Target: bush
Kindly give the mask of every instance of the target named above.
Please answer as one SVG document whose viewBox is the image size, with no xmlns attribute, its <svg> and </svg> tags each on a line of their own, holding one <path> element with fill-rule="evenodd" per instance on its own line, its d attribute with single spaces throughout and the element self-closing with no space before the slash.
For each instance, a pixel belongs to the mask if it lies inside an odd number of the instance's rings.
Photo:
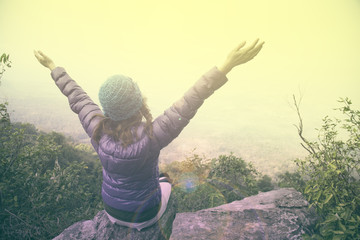
<svg viewBox="0 0 360 240">
<path fill-rule="evenodd" d="M 269 175 L 265 175 L 257 181 L 257 186 L 259 191 L 264 192 L 270 191 L 274 189 L 274 186 L 273 186 L 271 177 L 267 176 Z"/>
<path fill-rule="evenodd" d="M 307 179 L 305 186 L 304 193 L 311 205 L 315 207 L 322 218 L 321 222 L 317 225 L 317 233 L 311 238 L 340 239 L 360 239 L 360 184 L 359 180 L 360 168 L 359 164 L 360 158 L 360 111 L 351 109 L 351 102 L 348 98 L 338 101 L 345 105 L 338 109 L 344 114 L 345 120 L 333 119 L 325 117 L 316 142 L 311 142 L 305 139 L 302 135 L 302 120 L 300 116 L 299 134 L 303 141 L 304 148 L 309 152 L 309 156 L 305 159 L 296 161 L 300 171 L 304 178 Z M 299 114 L 298 105 L 295 103 Z"/>
<path fill-rule="evenodd" d="M 0 227 L 0 239 L 50 239 L 54 237 L 71 224 L 85 218 L 92 218 L 102 207 L 100 190 L 101 186 L 101 163 L 94 157 L 85 160 L 78 156 L 93 156 L 88 152 L 78 150 L 59 133 L 39 133 L 33 125 L 27 124 L 13 124 L 9 123 L 0 127 L 0 194 L 1 198 Z"/>
<path fill-rule="evenodd" d="M 212 160 L 211 169 L 209 173 L 209 178 L 215 178 L 220 179 L 233 186 L 243 192 L 245 196 L 249 196 L 255 194 L 257 194 L 258 190 L 257 186 L 257 182 L 256 180 L 259 174 L 255 168 L 251 164 L 246 162 L 242 159 L 231 154 L 229 155 L 221 155 L 217 158 Z"/>
<path fill-rule="evenodd" d="M 202 157 L 196 154 L 193 154 L 193 155 L 186 157 L 186 159 L 182 161 L 175 161 L 169 164 L 161 165 L 160 168 L 162 172 L 166 172 L 169 174 L 175 185 L 179 183 L 184 177 L 184 175 L 189 174 L 196 176 L 200 182 L 205 182 L 207 178 L 208 174 L 210 170 L 210 160 L 203 156 Z"/>
<path fill-rule="evenodd" d="M 259 188 L 263 191 L 267 191 L 272 189 L 271 178 L 265 176 L 257 182 L 259 174 L 252 166 L 251 164 L 233 155 L 222 155 L 217 158 L 210 160 L 195 154 L 187 158 L 183 161 L 179 162 L 173 162 L 169 164 L 161 166 L 161 171 L 168 173 L 173 180 L 173 194 L 178 200 L 178 212 L 190 212 L 217 206 L 237 200 L 240 200 L 247 196 L 257 193 Z"/>
<path fill-rule="evenodd" d="M 173 196 L 177 199 L 178 205 L 177 212 L 192 212 L 197 211 L 203 209 L 214 207 L 227 203 L 226 199 L 223 195 L 218 189 L 211 185 L 207 183 L 203 183 L 195 187 L 193 191 L 187 191 L 183 188 L 179 186 L 175 186 L 172 192 Z"/>
<path fill-rule="evenodd" d="M 305 181 L 302 177 L 300 173 L 300 172 L 297 171 L 292 173 L 288 171 L 284 172 L 286 173 L 282 173 L 278 175 L 277 176 L 277 183 L 279 187 L 284 188 L 288 188 L 290 187 L 295 189 L 300 192 L 304 192 L 305 186 Z"/>
</svg>

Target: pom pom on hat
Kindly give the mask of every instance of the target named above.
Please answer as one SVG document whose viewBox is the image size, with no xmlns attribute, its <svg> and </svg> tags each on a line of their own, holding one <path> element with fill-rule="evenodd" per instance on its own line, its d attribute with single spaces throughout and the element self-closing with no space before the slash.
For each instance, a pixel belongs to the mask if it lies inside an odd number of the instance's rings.
<svg viewBox="0 0 360 240">
<path fill-rule="evenodd" d="M 142 101 L 143 99 L 140 91 L 136 83 L 130 78 L 126 76 L 122 75 L 115 75 L 110 77 L 104 82 L 100 88 L 99 93 L 99 98 L 104 114 L 112 119 L 112 120 L 119 121 L 127 119 L 133 116 L 137 112 L 139 111 L 142 105 Z"/>
</svg>

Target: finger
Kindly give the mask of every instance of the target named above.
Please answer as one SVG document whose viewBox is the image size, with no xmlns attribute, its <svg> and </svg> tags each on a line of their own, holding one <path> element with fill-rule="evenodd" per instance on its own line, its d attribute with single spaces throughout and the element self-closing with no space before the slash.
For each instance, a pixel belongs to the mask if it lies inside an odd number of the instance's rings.
<svg viewBox="0 0 360 240">
<path fill-rule="evenodd" d="M 256 40 L 249 46 L 245 49 L 243 50 L 247 52 L 248 52 L 253 50 L 255 47 L 258 41 L 258 39 Z"/>
<path fill-rule="evenodd" d="M 250 47 L 250 49 L 254 48 L 257 44 L 259 40 L 259 38 L 257 38 Z"/>
<path fill-rule="evenodd" d="M 51 59 L 41 51 L 40 50 L 38 51 L 42 58 L 47 59 Z"/>
<path fill-rule="evenodd" d="M 260 44 L 250 51 L 249 52 L 249 56 L 250 54 L 253 58 L 254 57 L 259 53 L 263 46 L 264 42 L 263 42 Z"/>
<path fill-rule="evenodd" d="M 262 42 L 257 45 L 252 49 L 250 50 L 253 51 L 258 51 L 256 50 L 261 49 L 264 44 L 264 42 Z"/>
<path fill-rule="evenodd" d="M 254 57 L 255 56 L 259 53 L 262 47 L 261 45 L 260 47 L 258 47 L 254 49 L 250 52 L 249 51 L 249 55 Z"/>
<path fill-rule="evenodd" d="M 47 57 L 43 52 L 39 50 L 40 51 L 38 51 L 41 56 L 46 57 Z"/>
<path fill-rule="evenodd" d="M 34 50 L 34 54 L 37 59 L 40 60 L 41 56 L 39 54 L 36 50 Z"/>
<path fill-rule="evenodd" d="M 244 41 L 240 43 L 235 49 L 237 51 L 243 47 L 246 43 L 246 41 Z"/>
<path fill-rule="evenodd" d="M 260 46 L 260 47 L 256 49 L 256 51 L 252 54 L 255 56 L 259 53 L 262 48 L 262 46 Z"/>
<path fill-rule="evenodd" d="M 257 54 L 261 49 L 264 43 L 264 42 L 261 43 L 255 46 L 251 49 L 249 49 L 247 50 L 247 54 L 250 55 L 256 56 Z"/>
</svg>

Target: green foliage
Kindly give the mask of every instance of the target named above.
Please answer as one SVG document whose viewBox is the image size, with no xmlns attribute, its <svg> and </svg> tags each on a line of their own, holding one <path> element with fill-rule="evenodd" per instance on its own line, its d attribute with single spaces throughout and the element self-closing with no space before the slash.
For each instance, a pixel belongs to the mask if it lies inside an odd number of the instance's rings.
<svg viewBox="0 0 360 240">
<path fill-rule="evenodd" d="M 208 174 L 210 170 L 210 160 L 208 159 L 204 156 L 202 157 L 196 154 L 194 154 L 181 161 L 176 161 L 169 164 L 164 165 L 160 166 L 162 172 L 166 172 L 169 173 L 174 183 L 179 183 L 184 176 L 185 173 L 185 175 L 190 173 L 194 175 L 196 175 L 200 182 L 202 182 L 206 181 Z"/>
<path fill-rule="evenodd" d="M 315 207 L 322 218 L 321 222 L 317 225 L 317 234 L 311 238 L 338 239 L 360 239 L 360 183 L 359 179 L 360 169 L 359 163 L 360 159 L 360 111 L 351 109 L 351 102 L 348 98 L 339 101 L 345 105 L 338 109 L 344 114 L 345 120 L 333 119 L 325 117 L 316 142 L 310 142 L 301 136 L 304 142 L 304 146 L 310 153 L 306 159 L 296 161 L 302 175 L 307 179 L 304 191 L 304 193 L 311 205 Z"/>
<path fill-rule="evenodd" d="M 300 173 L 297 171 L 292 173 L 288 171 L 287 171 L 284 173 L 278 174 L 277 177 L 277 183 L 279 187 L 283 188 L 287 188 L 291 187 L 295 189 L 300 192 L 303 192 L 305 188 L 305 181 L 302 177 Z"/>
<path fill-rule="evenodd" d="M 251 164 L 246 162 L 242 159 L 233 155 L 222 155 L 217 158 L 210 160 L 195 154 L 187 158 L 183 161 L 179 162 L 173 162 L 169 164 L 161 166 L 161 171 L 169 174 L 173 181 L 173 193 L 176 197 L 178 201 L 178 212 L 190 212 L 217 206 L 237 200 L 240 200 L 245 197 L 255 194 L 259 191 L 267 191 L 273 189 L 270 177 L 264 176 L 259 179 L 261 175 L 253 168 Z"/>
<path fill-rule="evenodd" d="M 11 66 L 11 61 L 9 59 L 9 54 L 7 54 L 3 53 L 0 58 L 0 81 L 2 77 L 2 76 L 5 71 L 6 66 L 7 67 L 10 68 Z"/>
<path fill-rule="evenodd" d="M 174 187 L 172 192 L 173 196 L 177 199 L 178 205 L 177 212 L 192 212 L 204 209 L 218 206 L 227 202 L 220 190 L 211 185 L 207 183 L 202 183 L 193 191 L 187 192 L 182 188 L 178 186 Z"/>
<path fill-rule="evenodd" d="M 0 126 L 2 126 L 5 124 L 10 122 L 10 118 L 7 108 L 8 103 L 6 102 L 2 103 L 0 103 Z M 5 67 L 11 67 L 11 62 L 9 59 L 9 55 L 6 55 L 5 53 L 1 55 L 0 60 L 0 85 L 1 83 L 1 79 L 5 71 Z"/>
<path fill-rule="evenodd" d="M 91 152 L 78 149 L 62 135 L 58 133 L 39 133 L 34 126 L 29 124 L 13 124 L 9 122 L 0 126 L 0 194 L 1 198 L 0 227 L 0 239 L 50 239 L 58 234 L 64 229 L 73 223 L 86 218 L 92 218 L 101 208 L 101 165 L 95 156 Z"/>
<path fill-rule="evenodd" d="M 7 54 L 3 53 L 0 58 L 0 63 L 4 64 L 8 67 L 11 67 L 11 61 L 9 59 L 9 54 L 5 55 Z"/>
<path fill-rule="evenodd" d="M 271 177 L 267 175 L 265 175 L 257 181 L 257 186 L 259 190 L 259 191 L 264 192 L 270 191 L 274 189 L 274 186 L 273 186 Z"/>
<path fill-rule="evenodd" d="M 246 162 L 242 159 L 237 157 L 232 154 L 228 155 L 221 155 L 217 158 L 212 160 L 211 169 L 209 173 L 209 178 L 216 178 L 221 179 L 232 185 L 237 188 L 241 189 L 247 196 L 255 194 L 258 192 L 257 186 L 257 182 L 256 180 L 259 174 L 255 168 L 251 164 Z"/>
<path fill-rule="evenodd" d="M 7 110 L 7 107 L 8 103 L 6 102 L 4 103 L 0 103 L 0 126 L 2 126 L 7 125 L 10 121 L 10 116 Z"/>
</svg>

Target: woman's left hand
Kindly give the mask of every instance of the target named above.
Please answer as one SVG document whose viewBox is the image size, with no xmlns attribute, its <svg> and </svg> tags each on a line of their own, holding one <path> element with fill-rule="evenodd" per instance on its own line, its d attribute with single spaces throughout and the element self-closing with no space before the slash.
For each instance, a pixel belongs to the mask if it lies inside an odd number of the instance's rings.
<svg viewBox="0 0 360 240">
<path fill-rule="evenodd" d="M 34 50 L 34 54 L 38 61 L 45 67 L 49 68 L 51 71 L 56 68 L 56 66 L 52 60 L 50 58 L 40 51 L 38 51 Z"/>
<path fill-rule="evenodd" d="M 244 48 L 246 42 L 244 42 L 240 43 L 237 47 L 230 52 L 224 64 L 219 67 L 219 70 L 226 74 L 232 70 L 233 68 L 237 66 L 245 63 L 253 59 L 259 52 L 262 48 L 264 42 L 259 43 L 259 39 L 258 39 L 252 43 L 249 47 Z"/>
</svg>

